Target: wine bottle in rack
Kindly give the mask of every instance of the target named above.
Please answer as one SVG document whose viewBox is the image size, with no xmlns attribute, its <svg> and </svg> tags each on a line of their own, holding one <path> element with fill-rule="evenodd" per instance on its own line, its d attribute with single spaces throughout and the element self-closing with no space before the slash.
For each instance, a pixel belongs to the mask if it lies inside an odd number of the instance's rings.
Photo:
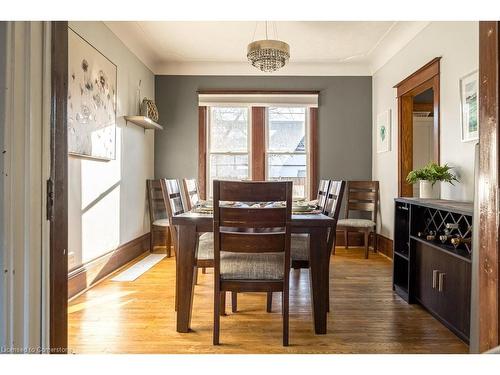
<svg viewBox="0 0 500 375">
<path fill-rule="evenodd" d="M 434 231 L 429 231 L 426 237 L 427 240 L 430 241 L 434 241 L 436 237 L 436 232 Z"/>
<path fill-rule="evenodd" d="M 445 244 L 453 238 L 450 234 L 445 234 L 447 233 L 443 234 L 439 236 L 439 241 L 440 239 L 441 243 Z"/>
<path fill-rule="evenodd" d="M 456 223 L 446 223 L 445 225 L 446 229 L 452 230 L 453 229 L 458 229 L 458 224 Z"/>
<path fill-rule="evenodd" d="M 471 243 L 471 239 L 470 237 L 466 238 L 460 237 L 462 236 L 458 236 L 451 239 L 451 244 L 456 248 L 461 244 L 469 244 Z"/>
</svg>

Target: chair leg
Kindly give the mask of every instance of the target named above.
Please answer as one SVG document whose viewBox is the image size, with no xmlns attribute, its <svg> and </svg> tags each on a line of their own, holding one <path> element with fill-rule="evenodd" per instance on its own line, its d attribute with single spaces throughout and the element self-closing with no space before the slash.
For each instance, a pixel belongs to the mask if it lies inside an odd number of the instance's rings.
<svg viewBox="0 0 500 375">
<path fill-rule="evenodd" d="M 374 240 L 373 245 L 374 254 L 375 253 L 377 253 L 378 249 L 378 240 L 377 242 L 378 237 L 376 232 L 377 231 L 373 232 L 373 239 L 374 237 L 373 242 Z"/>
<path fill-rule="evenodd" d="M 348 247 L 348 231 L 346 230 L 344 230 L 345 245 L 345 249 L 349 248 Z"/>
<path fill-rule="evenodd" d="M 226 314 L 225 308 L 226 306 L 226 292 L 224 291 L 222 292 L 220 292 L 220 302 L 219 300 L 220 306 L 220 315 L 225 316 Z"/>
<path fill-rule="evenodd" d="M 202 274 L 206 274 L 206 269 L 204 266 L 202 269 Z"/>
<path fill-rule="evenodd" d="M 236 313 L 237 311 L 237 292 L 231 292 L 231 297 L 232 313 Z"/>
<path fill-rule="evenodd" d="M 282 304 L 283 324 L 283 346 L 288 346 L 289 344 L 289 296 L 287 288 L 285 286 L 284 290 L 285 289 L 282 293 Z"/>
<path fill-rule="evenodd" d="M 171 237 L 170 228 L 168 227 L 166 227 L 166 234 L 165 232 L 166 238 L 166 251 L 168 259 L 170 256 L 171 258 Z"/>
<path fill-rule="evenodd" d="M 267 302 L 266 311 L 269 313 L 273 312 L 272 311 L 272 301 L 273 293 L 271 292 L 267 292 Z"/>
<path fill-rule="evenodd" d="M 365 253 L 365 259 L 368 259 L 369 249 L 369 236 L 370 232 L 369 231 L 365 231 L 364 233 L 364 237 Z"/>
<path fill-rule="evenodd" d="M 219 345 L 219 341 L 220 321 L 220 307 L 221 293 L 216 286 L 214 293 L 214 316 L 213 337 L 213 345 Z"/>
</svg>

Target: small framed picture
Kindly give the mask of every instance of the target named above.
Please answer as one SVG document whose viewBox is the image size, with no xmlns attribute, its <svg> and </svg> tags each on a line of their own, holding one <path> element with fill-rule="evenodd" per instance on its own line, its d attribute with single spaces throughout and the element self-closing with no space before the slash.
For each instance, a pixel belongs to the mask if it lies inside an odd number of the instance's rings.
<svg viewBox="0 0 500 375">
<path fill-rule="evenodd" d="M 391 141 L 391 111 L 387 110 L 377 115 L 377 153 L 381 153 L 390 151 Z"/>
<path fill-rule="evenodd" d="M 478 107 L 478 97 L 479 75 L 477 70 L 460 79 L 460 92 L 461 114 L 462 138 L 462 142 L 477 140 L 479 136 Z"/>
</svg>

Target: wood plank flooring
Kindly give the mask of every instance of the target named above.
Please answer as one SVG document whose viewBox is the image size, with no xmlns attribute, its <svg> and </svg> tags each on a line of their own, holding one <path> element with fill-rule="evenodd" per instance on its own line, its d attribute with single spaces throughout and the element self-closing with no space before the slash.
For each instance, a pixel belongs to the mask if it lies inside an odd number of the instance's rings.
<svg viewBox="0 0 500 375">
<path fill-rule="evenodd" d="M 108 279 L 71 301 L 69 305 L 69 349 L 75 353 L 468 353 L 468 347 L 445 327 L 418 305 L 408 305 L 393 293 L 391 287 L 392 263 L 381 255 L 370 253 L 370 259 L 365 260 L 361 248 L 337 248 L 336 255 L 332 257 L 331 272 L 331 310 L 328 320 L 328 335 L 317 335 L 313 333 L 309 293 L 309 270 L 292 270 L 290 293 L 290 348 L 281 346 L 281 333 L 280 294 L 276 293 L 273 303 L 273 313 L 265 313 L 265 294 L 239 294 L 238 312 L 232 315 L 228 296 L 227 316 L 221 318 L 221 346 L 212 346 L 213 299 L 212 294 L 213 287 L 212 270 L 208 269 L 206 274 L 199 273 L 199 281 L 195 291 L 191 333 L 181 335 L 175 331 L 174 295 L 175 275 L 175 260 L 166 258 L 134 282 L 113 282 Z"/>
</svg>

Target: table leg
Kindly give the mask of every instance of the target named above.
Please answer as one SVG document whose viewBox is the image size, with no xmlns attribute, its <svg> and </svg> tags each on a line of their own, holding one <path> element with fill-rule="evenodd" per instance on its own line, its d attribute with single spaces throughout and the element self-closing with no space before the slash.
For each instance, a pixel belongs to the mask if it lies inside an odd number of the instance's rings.
<svg viewBox="0 0 500 375">
<path fill-rule="evenodd" d="M 327 234 L 328 228 L 310 228 L 310 273 L 311 297 L 315 334 L 327 334 L 327 309 L 329 301 L 329 257 L 329 250 L 327 244 Z"/>
<path fill-rule="evenodd" d="M 177 332 L 185 333 L 190 331 L 190 325 L 192 308 L 192 304 L 194 292 L 194 274 L 196 267 L 195 257 L 197 233 L 195 225 L 178 225 L 178 250 L 176 255 L 177 259 L 176 291 L 178 295 L 177 300 Z"/>
</svg>

